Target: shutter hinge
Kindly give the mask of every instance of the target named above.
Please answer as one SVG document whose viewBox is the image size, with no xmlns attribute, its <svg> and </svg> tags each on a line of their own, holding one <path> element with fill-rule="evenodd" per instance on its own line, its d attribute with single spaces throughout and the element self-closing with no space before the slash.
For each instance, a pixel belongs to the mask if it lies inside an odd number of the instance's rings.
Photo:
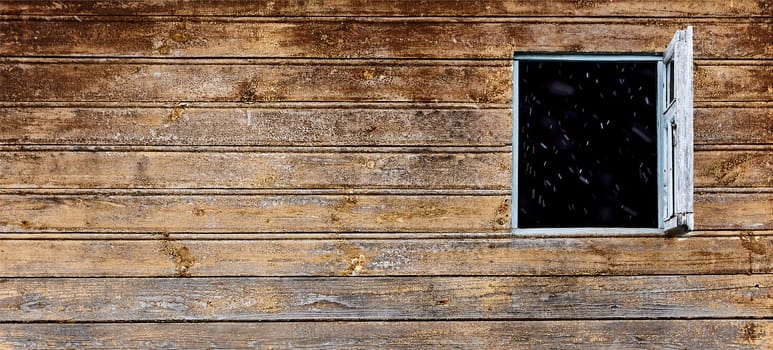
<svg viewBox="0 0 773 350">
<path fill-rule="evenodd" d="M 676 146 L 677 144 L 677 131 L 676 133 L 677 128 L 677 124 L 674 119 L 671 122 L 671 132 L 672 142 L 672 146 Z"/>
</svg>

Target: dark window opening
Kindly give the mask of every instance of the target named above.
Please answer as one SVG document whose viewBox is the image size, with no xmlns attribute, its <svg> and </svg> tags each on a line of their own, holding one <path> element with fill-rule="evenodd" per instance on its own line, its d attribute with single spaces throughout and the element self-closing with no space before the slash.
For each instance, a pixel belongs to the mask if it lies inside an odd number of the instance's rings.
<svg viewBox="0 0 773 350">
<path fill-rule="evenodd" d="M 618 62 L 523 60 L 518 63 L 518 143 L 517 186 L 518 228 L 621 227 L 625 228 L 658 227 L 658 198 L 657 87 L 658 81 L 657 62 L 637 61 Z"/>
</svg>

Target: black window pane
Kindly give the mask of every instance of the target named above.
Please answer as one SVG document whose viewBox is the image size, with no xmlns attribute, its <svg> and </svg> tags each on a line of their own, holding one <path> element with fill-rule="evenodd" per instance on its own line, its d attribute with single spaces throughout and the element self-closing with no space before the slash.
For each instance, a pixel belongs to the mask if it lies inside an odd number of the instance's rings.
<svg viewBox="0 0 773 350">
<path fill-rule="evenodd" d="M 653 62 L 624 62 L 520 61 L 518 65 L 518 182 L 517 186 L 518 228 L 619 227 L 657 227 L 657 112 L 657 65 Z"/>
</svg>

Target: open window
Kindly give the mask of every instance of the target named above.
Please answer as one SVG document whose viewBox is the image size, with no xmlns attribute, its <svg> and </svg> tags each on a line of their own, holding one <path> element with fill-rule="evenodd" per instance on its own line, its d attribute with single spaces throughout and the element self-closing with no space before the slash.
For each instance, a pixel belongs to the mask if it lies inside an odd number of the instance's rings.
<svg viewBox="0 0 773 350">
<path fill-rule="evenodd" d="M 677 32 L 663 54 L 591 54 L 517 53 L 514 58 L 513 143 L 513 186 L 512 227 L 514 232 L 547 234 L 612 232 L 621 233 L 686 232 L 693 228 L 692 27 Z"/>
</svg>

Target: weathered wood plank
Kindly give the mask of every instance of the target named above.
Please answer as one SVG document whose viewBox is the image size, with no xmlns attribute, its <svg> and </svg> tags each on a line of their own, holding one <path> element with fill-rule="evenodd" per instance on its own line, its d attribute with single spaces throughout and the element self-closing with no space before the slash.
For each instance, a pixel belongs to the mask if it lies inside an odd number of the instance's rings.
<svg viewBox="0 0 773 350">
<path fill-rule="evenodd" d="M 318 63 L 254 64 L 187 64 L 179 65 L 157 64 L 134 64 L 105 61 L 93 64 L 59 63 L 0 63 L 0 85 L 14 88 L 0 90 L 0 101 L 140 101 L 233 101 L 256 102 L 287 101 L 393 101 L 508 103 L 512 96 L 512 67 L 506 62 L 502 65 L 484 65 L 473 66 L 439 62 L 423 64 L 399 63 L 389 65 L 369 64 L 326 64 Z"/>
<path fill-rule="evenodd" d="M 714 187 L 726 186 L 731 187 L 773 187 L 773 150 L 767 151 L 701 151 L 695 152 L 695 186 Z"/>
<path fill-rule="evenodd" d="M 641 52 L 662 52 L 676 30 L 685 26 L 684 20 L 627 20 L 623 22 L 612 20 L 573 23 L 568 19 L 543 19 L 532 21 L 499 19 L 493 22 L 473 22 L 413 20 L 331 19 L 297 20 L 287 19 L 283 22 L 227 21 L 194 21 L 176 22 L 163 19 L 132 20 L 94 17 L 0 22 L 0 56 L 54 56 L 217 57 L 392 58 L 487 58 L 510 59 L 514 51 Z M 773 58 L 773 22 L 729 23 L 724 20 L 720 22 L 699 23 L 695 27 L 696 35 L 695 58 Z"/>
<path fill-rule="evenodd" d="M 436 153 L 282 153 L 224 152 L 162 152 L 25 151 L 21 152 L 0 152 L 0 188 L 231 188 L 270 189 L 373 188 L 439 189 L 511 189 L 511 153 Z M 697 151 L 695 155 L 695 184 L 699 187 L 773 187 L 773 151 Z"/>
<path fill-rule="evenodd" d="M 756 66 L 722 66 L 696 65 L 694 72 L 694 91 L 696 101 L 755 101 L 770 102 L 773 91 L 773 65 L 764 64 Z"/>
<path fill-rule="evenodd" d="M 311 104 L 259 108 L 240 104 L 231 108 L 182 106 L 165 108 L 153 107 L 78 106 L 74 107 L 0 107 L 0 143 L 20 144 L 115 145 L 215 145 L 330 146 L 351 145 L 355 146 L 396 145 L 432 146 L 507 145 L 511 143 L 511 108 L 497 108 L 475 109 L 462 106 L 441 108 L 407 106 L 403 107 L 377 104 L 371 107 L 360 104 L 337 108 L 332 107 L 324 108 Z M 750 107 L 745 106 L 695 107 L 695 144 L 773 144 L 773 109 L 765 104 Z"/>
<path fill-rule="evenodd" d="M 170 145 L 235 145 L 304 146 L 351 145 L 355 146 L 394 145 L 407 146 L 464 145 L 506 145 L 512 142 L 511 108 L 477 109 L 460 107 L 452 108 L 414 107 L 396 108 L 392 106 L 365 108 L 361 106 L 322 108 L 309 104 L 297 106 L 262 108 L 245 105 L 215 108 L 185 107 L 167 108 L 105 107 L 49 108 L 0 108 L 0 142 L 12 144 L 69 144 Z"/>
<path fill-rule="evenodd" d="M 724 107 L 710 108 L 698 107 L 694 109 L 694 128 L 695 144 L 768 144 L 773 143 L 773 106 L 766 105 L 738 106 L 742 108 Z"/>
<path fill-rule="evenodd" d="M 421 62 L 402 61 L 385 63 L 329 64 L 316 63 L 232 64 L 142 64 L 108 60 L 89 63 L 51 63 L 37 62 L 12 63 L 7 59 L 0 63 L 0 85 L 15 88 L 0 90 L 0 101 L 88 101 L 155 102 L 204 101 L 217 102 L 240 101 L 252 102 L 299 101 L 367 101 L 509 103 L 512 97 L 512 68 L 508 61 L 477 62 L 473 65 L 449 63 L 449 61 Z M 698 65 L 695 72 L 695 97 L 697 101 L 769 101 L 773 82 L 773 65 L 745 65 L 737 63 L 733 65 Z"/>
<path fill-rule="evenodd" d="M 127 279 L 123 278 L 75 279 L 9 279 L 0 281 L 0 288 L 6 291 L 0 299 L 0 322 L 58 321 L 81 322 L 137 321 L 210 321 L 227 320 L 260 321 L 315 320 L 373 320 L 502 319 L 537 320 L 542 319 L 733 318 L 768 317 L 773 306 L 773 275 L 713 275 L 700 276 L 568 277 L 438 277 L 344 278 L 237 278 Z"/>
<path fill-rule="evenodd" d="M 255 232 L 486 232 L 510 230 L 510 196 L 492 195 L 378 195 L 250 194 L 238 195 L 225 193 L 169 195 L 155 194 L 133 194 L 88 192 L 81 194 L 9 194 L 0 196 L 0 232 L 198 232 L 202 233 Z M 695 197 L 696 228 L 700 230 L 715 229 L 736 229 L 759 230 L 773 229 L 773 193 L 699 193 Z"/>
<path fill-rule="evenodd" d="M 703 193 L 697 192 L 695 196 L 695 220 L 697 229 L 773 229 L 773 193 Z"/>
<path fill-rule="evenodd" d="M 339 188 L 471 189 L 509 189 L 511 181 L 511 153 L 300 153 L 206 152 L 0 152 L 0 188 L 184 188 L 301 188 L 306 189 Z"/>
<path fill-rule="evenodd" d="M 119 277 L 194 276 L 338 276 L 361 275 L 366 276 L 491 275 L 538 276 L 573 275 L 669 275 L 773 273 L 773 236 L 757 236 L 741 231 L 732 236 L 674 238 L 660 237 L 638 238 L 540 238 L 458 239 L 336 239 L 244 240 L 175 240 L 160 234 L 156 240 L 0 240 L 0 277 L 44 277 L 49 276 L 92 277 L 111 276 Z"/>
<path fill-rule="evenodd" d="M 0 215 L 0 232 L 159 232 L 377 232 L 381 231 L 418 232 L 465 232 L 505 230 L 509 228 L 509 196 L 483 195 L 478 196 L 462 195 L 351 195 L 239 195 L 219 194 L 161 195 L 155 194 L 139 195 L 86 193 L 78 195 L 2 195 L 2 205 L 5 210 Z M 773 229 L 773 196 L 769 193 L 697 193 L 695 205 L 698 229 Z"/>
<path fill-rule="evenodd" d="M 548 3 L 536 1 L 517 2 L 502 0 L 449 1 L 445 0 L 372 0 L 368 1 L 350 0 L 329 0 L 322 2 L 313 2 L 293 0 L 283 0 L 268 2 L 257 2 L 246 0 L 194 1 L 188 0 L 125 0 L 121 1 L 83 0 L 73 1 L 5 0 L 0 7 L 0 15 L 17 15 L 78 16 L 101 15 L 139 16 L 156 15 L 191 16 L 391 16 L 457 16 L 461 17 L 476 16 L 574 16 L 605 17 L 743 17 L 773 16 L 773 6 L 763 1 L 747 0 L 735 0 L 731 2 L 720 0 L 706 0 L 698 2 L 691 0 L 672 0 L 665 3 L 645 2 L 633 0 L 597 1 L 554 0 Z"/>
<path fill-rule="evenodd" d="M 584 320 L 580 321 L 503 321 L 343 322 L 176 323 L 40 324 L 7 324 L 0 328 L 0 346 L 16 349 L 38 348 L 141 349 L 186 349 L 190 348 L 271 349 L 303 348 L 318 349 L 369 349 L 378 348 L 401 349 L 445 349 L 449 348 L 478 349 L 520 349 L 543 348 L 569 349 L 608 348 L 721 349 L 759 349 L 773 347 L 773 320 L 626 320 L 604 321 Z"/>
<path fill-rule="evenodd" d="M 22 231 L 27 232 L 95 231 L 102 232 L 335 232 L 412 231 L 422 232 L 451 231 L 501 231 L 509 228 L 510 196 L 491 195 L 293 195 L 139 195 L 0 195 L 0 232 Z"/>
</svg>

